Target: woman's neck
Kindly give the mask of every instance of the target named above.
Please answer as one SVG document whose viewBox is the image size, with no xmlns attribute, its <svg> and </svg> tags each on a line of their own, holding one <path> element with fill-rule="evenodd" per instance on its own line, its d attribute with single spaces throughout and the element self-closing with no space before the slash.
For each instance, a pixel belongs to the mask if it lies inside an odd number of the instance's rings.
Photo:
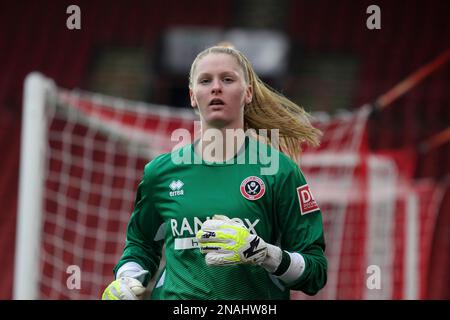
<svg viewBox="0 0 450 320">
<path fill-rule="evenodd" d="M 204 161 L 211 162 L 225 162 L 235 157 L 245 142 L 245 133 L 243 128 L 202 128 L 201 132 L 201 136 L 195 150 L 201 156 Z"/>
</svg>

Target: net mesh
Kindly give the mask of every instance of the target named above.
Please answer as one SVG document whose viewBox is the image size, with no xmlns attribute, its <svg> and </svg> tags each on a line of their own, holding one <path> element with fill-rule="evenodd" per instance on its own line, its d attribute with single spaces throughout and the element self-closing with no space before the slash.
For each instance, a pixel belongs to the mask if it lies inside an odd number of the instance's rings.
<svg viewBox="0 0 450 320">
<path fill-rule="evenodd" d="M 126 225 L 133 208 L 136 189 L 143 172 L 144 165 L 156 154 L 169 151 L 174 144 L 170 139 L 170 132 L 175 128 L 184 127 L 190 129 L 195 116 L 190 113 L 165 107 L 152 106 L 99 96 L 59 90 L 56 103 L 48 103 L 47 108 L 48 128 L 46 158 L 47 168 L 44 194 L 45 198 L 45 208 L 43 218 L 42 278 L 40 282 L 42 298 L 57 299 L 76 299 L 99 298 L 105 286 L 112 278 L 112 269 L 120 256 L 125 239 Z M 79 267 L 81 281 L 78 286 L 75 278 L 71 278 L 70 266 Z"/>
<path fill-rule="evenodd" d="M 393 152 L 370 153 L 367 144 L 366 130 L 370 107 L 364 106 L 358 110 L 343 117 L 323 119 L 315 124 L 324 132 L 323 143 L 318 150 L 307 150 L 301 161 L 301 167 L 322 209 L 328 262 L 328 282 L 325 288 L 312 298 L 299 292 L 293 292 L 292 298 L 297 299 L 416 299 L 425 297 L 428 257 L 431 249 L 430 244 L 433 233 L 429 226 L 434 226 L 443 194 L 443 188 L 429 181 L 423 187 L 423 182 L 416 182 L 411 179 L 414 159 L 410 150 L 397 150 Z"/>
<path fill-rule="evenodd" d="M 195 116 L 192 112 L 165 106 L 151 105 L 84 92 L 68 91 L 60 88 L 46 106 L 47 124 L 46 162 L 40 283 L 40 299 L 99 299 L 105 287 L 112 279 L 112 269 L 122 253 L 127 222 L 133 209 L 135 194 L 145 164 L 156 155 L 170 151 L 177 141 L 172 141 L 171 134 L 176 128 L 184 128 L 193 133 Z M 408 272 L 408 265 L 415 264 L 415 260 L 405 253 L 409 247 L 407 232 L 414 232 L 429 240 L 439 200 L 435 186 L 417 188 L 402 177 L 397 164 L 391 157 L 369 154 L 365 140 L 366 126 L 370 108 L 365 106 L 344 116 L 330 118 L 318 116 L 316 124 L 324 133 L 321 148 L 305 151 L 301 161 L 301 167 L 322 210 L 327 247 L 326 254 L 329 261 L 328 284 L 317 296 L 309 297 L 296 291 L 292 295 L 292 299 L 376 299 L 407 298 L 407 292 L 415 292 L 422 279 L 412 279 Z M 381 269 L 380 289 L 369 281 L 370 265 Z M 427 222 L 406 230 L 407 219 Z M 79 269 L 79 284 L 71 271 L 73 266 Z"/>
</svg>

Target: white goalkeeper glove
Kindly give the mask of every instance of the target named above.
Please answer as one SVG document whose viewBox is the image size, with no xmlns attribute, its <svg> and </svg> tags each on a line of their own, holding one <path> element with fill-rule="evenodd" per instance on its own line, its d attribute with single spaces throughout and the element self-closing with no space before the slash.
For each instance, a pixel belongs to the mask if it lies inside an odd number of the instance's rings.
<svg viewBox="0 0 450 320">
<path fill-rule="evenodd" d="M 102 296 L 102 300 L 143 300 L 146 289 L 140 281 L 136 279 L 146 275 L 148 272 L 147 270 L 143 270 L 137 274 L 132 277 L 127 276 L 123 276 L 118 278 L 108 285 L 108 286 L 104 291 Z"/>
<path fill-rule="evenodd" d="M 282 256 L 282 252 L 280 248 L 266 243 L 263 239 L 256 235 L 250 233 L 248 229 L 241 223 L 234 221 L 223 215 L 215 215 L 212 219 L 205 221 L 196 235 L 201 252 L 206 255 L 205 260 L 208 265 L 215 266 L 242 264 L 262 265 L 268 272 L 274 272 L 281 262 Z"/>
</svg>

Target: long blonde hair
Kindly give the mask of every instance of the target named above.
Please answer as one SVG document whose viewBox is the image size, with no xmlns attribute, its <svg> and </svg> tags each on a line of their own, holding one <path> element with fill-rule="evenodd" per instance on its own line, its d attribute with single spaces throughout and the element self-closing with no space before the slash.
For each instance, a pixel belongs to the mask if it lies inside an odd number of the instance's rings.
<svg viewBox="0 0 450 320">
<path fill-rule="evenodd" d="M 269 143 L 271 143 L 270 129 L 279 129 L 279 149 L 294 160 L 298 162 L 302 150 L 301 145 L 305 143 L 314 147 L 319 145 L 322 134 L 320 130 L 312 126 L 310 115 L 302 108 L 263 82 L 255 72 L 249 60 L 238 50 L 228 45 L 224 46 L 218 45 L 209 48 L 199 53 L 193 62 L 191 66 L 189 77 L 189 88 L 193 89 L 193 78 L 196 66 L 199 60 L 209 54 L 217 54 L 221 53 L 228 54 L 236 58 L 243 71 L 246 83 L 253 87 L 253 95 L 252 102 L 246 105 L 244 109 L 244 130 L 254 129 L 257 133 L 259 129 L 268 129 L 269 137 Z"/>
</svg>

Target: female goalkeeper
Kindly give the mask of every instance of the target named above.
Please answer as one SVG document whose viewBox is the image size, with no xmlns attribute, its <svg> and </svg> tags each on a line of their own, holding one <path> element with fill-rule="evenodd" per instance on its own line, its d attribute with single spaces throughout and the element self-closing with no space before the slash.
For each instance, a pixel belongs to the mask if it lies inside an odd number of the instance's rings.
<svg viewBox="0 0 450 320">
<path fill-rule="evenodd" d="M 189 83 L 191 104 L 198 112 L 201 122 L 201 137 L 193 143 L 157 157 L 147 164 L 137 191 L 134 210 L 128 223 L 126 243 L 122 256 L 114 269 L 115 279 L 104 291 L 102 299 L 141 299 L 145 297 L 145 288 L 158 269 L 164 243 L 166 264 L 156 279 L 151 295 L 151 299 L 290 299 L 290 290 L 299 290 L 310 295 L 316 294 L 327 282 L 327 265 L 321 212 L 300 169 L 296 163 L 301 143 L 319 144 L 320 131 L 310 125 L 309 116 L 303 109 L 270 88 L 261 81 L 244 55 L 232 47 L 214 46 L 200 53 L 192 64 Z"/>
</svg>

